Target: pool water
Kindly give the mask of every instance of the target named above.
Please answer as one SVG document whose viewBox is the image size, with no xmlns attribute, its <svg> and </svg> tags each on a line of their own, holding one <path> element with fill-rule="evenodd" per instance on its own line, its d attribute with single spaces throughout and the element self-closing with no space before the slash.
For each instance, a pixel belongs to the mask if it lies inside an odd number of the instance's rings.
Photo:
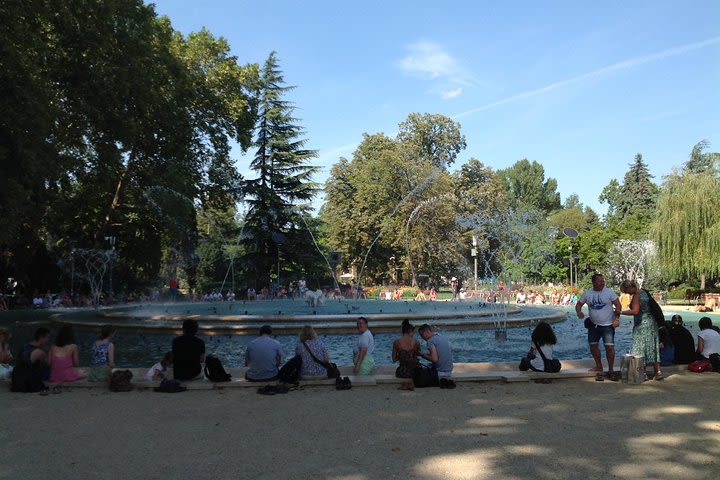
<svg viewBox="0 0 720 480">
<path fill-rule="evenodd" d="M 436 332 L 446 337 L 453 346 L 454 362 L 478 362 L 517 361 L 526 354 L 530 346 L 532 327 L 508 328 L 506 340 L 496 340 L 494 330 L 448 330 L 436 329 Z M 170 350 L 174 334 L 151 334 L 139 332 L 118 332 L 114 338 L 117 365 L 121 367 L 136 367 L 149 366 L 160 360 L 165 352 Z M 561 309 L 567 313 L 567 319 L 553 325 L 558 341 L 553 355 L 560 359 L 590 358 L 587 342 L 587 331 L 575 315 L 574 307 L 545 307 Z M 249 335 L 200 335 L 206 344 L 206 353 L 217 355 L 226 367 L 240 367 L 244 365 L 244 356 L 247 345 L 256 337 Z M 352 349 L 356 342 L 357 335 L 320 335 L 327 347 L 332 361 L 341 365 L 352 364 Z M 10 329 L 12 333 L 12 350 L 16 353 L 22 343 L 29 341 L 35 329 L 40 326 L 49 326 L 52 330 L 54 326 L 46 320 L 36 321 L 10 321 L 0 316 L 0 325 Z M 392 342 L 400 336 L 400 324 L 397 334 L 386 333 L 375 335 L 375 348 L 374 357 L 377 364 L 391 364 Z M 622 317 L 622 324 L 616 331 L 615 345 L 618 355 L 626 354 L 631 347 L 632 317 Z M 75 338 L 81 352 L 81 365 L 88 365 L 90 346 L 98 334 L 87 331 L 78 331 Z M 293 356 L 297 342 L 297 335 L 282 335 L 274 337 L 282 344 L 286 359 Z M 697 322 L 704 314 L 681 312 L 686 326 L 696 338 L 698 331 Z M 415 333 L 424 350 L 426 343 Z M 673 313 L 668 313 L 665 318 L 670 319 Z"/>
</svg>

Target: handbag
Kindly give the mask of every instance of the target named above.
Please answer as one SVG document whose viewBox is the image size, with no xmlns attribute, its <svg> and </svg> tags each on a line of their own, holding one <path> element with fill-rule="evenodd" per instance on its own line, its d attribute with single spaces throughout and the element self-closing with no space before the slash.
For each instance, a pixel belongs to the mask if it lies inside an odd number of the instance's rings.
<svg viewBox="0 0 720 480">
<path fill-rule="evenodd" d="M 628 374 L 628 384 L 642 384 L 646 380 L 644 356 L 629 355 Z"/>
<path fill-rule="evenodd" d="M 413 377 L 413 383 L 416 388 L 434 387 L 439 385 L 439 380 L 437 371 L 435 367 L 426 365 L 421 363 L 415 369 Z"/>
<path fill-rule="evenodd" d="M 339 377 L 339 371 L 337 365 L 334 363 L 325 362 L 318 359 L 312 352 L 305 342 L 301 342 L 309 354 L 315 362 L 326 368 L 327 372 L 327 378 L 331 379 Z"/>
<path fill-rule="evenodd" d="M 557 359 L 547 359 L 537 342 L 534 342 L 535 347 L 537 352 L 539 353 L 543 360 L 544 364 L 544 371 L 550 373 L 556 373 L 560 371 L 562 366 L 561 367 L 561 362 Z"/>
<path fill-rule="evenodd" d="M 688 365 L 688 370 L 695 373 L 702 373 L 711 370 L 712 366 L 710 360 L 706 359 L 697 360 L 692 362 Z"/>
</svg>

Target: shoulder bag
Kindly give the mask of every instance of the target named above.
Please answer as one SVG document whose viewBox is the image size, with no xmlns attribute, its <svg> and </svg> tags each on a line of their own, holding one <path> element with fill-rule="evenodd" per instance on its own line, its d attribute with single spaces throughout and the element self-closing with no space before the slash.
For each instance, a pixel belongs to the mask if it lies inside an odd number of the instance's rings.
<svg viewBox="0 0 720 480">
<path fill-rule="evenodd" d="M 339 371 L 337 365 L 334 363 L 325 362 L 318 359 L 312 352 L 305 342 L 301 342 L 309 354 L 315 362 L 326 368 L 327 372 L 327 377 L 330 379 L 339 377 Z"/>
<path fill-rule="evenodd" d="M 538 353 L 542 357 L 544 364 L 544 371 L 550 373 L 555 373 L 561 371 L 561 362 L 557 359 L 550 359 L 546 358 L 542 350 L 536 341 L 534 344 Z"/>
</svg>

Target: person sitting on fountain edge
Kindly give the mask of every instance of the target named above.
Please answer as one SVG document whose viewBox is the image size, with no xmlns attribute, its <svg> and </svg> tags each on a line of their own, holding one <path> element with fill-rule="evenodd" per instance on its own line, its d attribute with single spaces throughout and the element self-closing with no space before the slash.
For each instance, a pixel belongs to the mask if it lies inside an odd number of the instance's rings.
<svg viewBox="0 0 720 480">
<path fill-rule="evenodd" d="M 199 339 L 196 335 L 198 331 L 198 325 L 197 321 L 188 319 L 183 322 L 183 335 L 177 337 L 173 340 L 172 347 L 172 351 L 174 359 L 173 372 L 175 380 L 191 380 L 203 378 L 202 369 L 202 364 L 205 359 L 205 344 L 203 340 Z"/>
<path fill-rule="evenodd" d="M 248 381 L 259 382 L 276 380 L 278 373 L 278 367 L 282 364 L 283 350 L 280 342 L 272 338 L 272 329 L 270 325 L 265 325 L 260 328 L 260 336 L 249 343 L 245 355 L 245 364 L 248 368 L 245 377 Z"/>
<path fill-rule="evenodd" d="M 441 388 L 454 388 L 454 382 L 450 379 L 453 369 L 453 355 L 452 348 L 447 339 L 433 332 L 432 327 L 428 324 L 423 324 L 419 329 L 420 336 L 426 341 L 430 353 L 421 353 L 420 356 L 431 362 L 437 371 L 438 376 Z"/>
</svg>

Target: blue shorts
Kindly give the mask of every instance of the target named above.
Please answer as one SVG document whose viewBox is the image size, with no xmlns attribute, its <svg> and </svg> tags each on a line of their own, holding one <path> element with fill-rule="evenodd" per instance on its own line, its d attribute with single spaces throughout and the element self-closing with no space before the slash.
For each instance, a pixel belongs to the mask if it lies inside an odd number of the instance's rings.
<svg viewBox="0 0 720 480">
<path fill-rule="evenodd" d="M 593 344 L 598 344 L 601 337 L 605 346 L 614 346 L 614 341 L 615 329 L 611 326 L 597 326 L 597 325 L 593 328 L 588 329 L 588 343 Z"/>
</svg>

